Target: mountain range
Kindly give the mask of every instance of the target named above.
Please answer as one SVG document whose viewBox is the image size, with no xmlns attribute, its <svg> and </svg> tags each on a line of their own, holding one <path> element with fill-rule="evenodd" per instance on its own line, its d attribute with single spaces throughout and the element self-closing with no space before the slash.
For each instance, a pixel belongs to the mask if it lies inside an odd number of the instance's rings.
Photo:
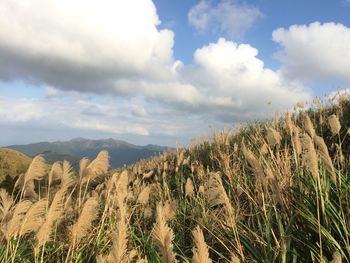
<svg viewBox="0 0 350 263">
<path fill-rule="evenodd" d="M 93 160 L 101 150 L 108 150 L 110 157 L 110 162 L 111 168 L 116 168 L 131 164 L 143 159 L 153 156 L 165 151 L 171 151 L 173 148 L 163 146 L 153 145 L 139 146 L 120 140 L 116 140 L 111 138 L 107 139 L 92 140 L 83 138 L 76 138 L 68 141 L 42 142 L 24 145 L 14 145 L 6 146 L 6 148 L 14 149 L 27 155 L 33 157 L 39 154 L 43 154 L 46 160 L 50 163 L 57 161 L 67 160 L 71 162 L 74 167 L 77 167 L 80 159 L 86 157 Z"/>
</svg>

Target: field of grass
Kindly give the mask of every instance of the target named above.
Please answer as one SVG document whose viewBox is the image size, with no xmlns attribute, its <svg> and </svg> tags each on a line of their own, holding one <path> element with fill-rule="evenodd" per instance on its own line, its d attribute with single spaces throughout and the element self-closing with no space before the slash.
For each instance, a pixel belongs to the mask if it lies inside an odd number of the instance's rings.
<svg viewBox="0 0 350 263">
<path fill-rule="evenodd" d="M 34 158 L 26 173 L 19 177 L 13 191 L 0 189 L 0 262 L 192 262 L 196 263 L 217 262 L 334 262 L 350 262 L 350 216 L 349 203 L 350 179 L 348 175 L 349 155 L 350 99 L 341 97 L 339 101 L 323 103 L 317 101 L 305 110 L 299 105 L 298 114 L 277 114 L 274 120 L 248 124 L 233 131 L 225 130 L 214 133 L 212 137 L 199 139 L 190 146 L 140 162 L 123 170 L 109 171 L 108 153 L 103 151 L 93 160 L 81 159 L 79 173 L 74 173 L 69 162 L 55 163 L 47 174 L 45 167 L 45 160 L 40 156 Z"/>
</svg>

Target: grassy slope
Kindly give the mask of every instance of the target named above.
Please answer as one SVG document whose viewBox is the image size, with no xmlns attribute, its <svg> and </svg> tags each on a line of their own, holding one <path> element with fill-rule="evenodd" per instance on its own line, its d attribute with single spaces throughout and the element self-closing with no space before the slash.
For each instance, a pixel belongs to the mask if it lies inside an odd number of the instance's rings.
<svg viewBox="0 0 350 263">
<path fill-rule="evenodd" d="M 8 176 L 13 177 L 17 176 L 21 173 L 25 172 L 29 165 L 31 161 L 31 158 L 18 151 L 6 148 L 0 148 L 0 182 L 1 182 Z"/>
<path fill-rule="evenodd" d="M 126 211 L 128 225 L 126 235 L 119 244 L 127 244 L 125 252 L 137 251 L 137 256 L 152 262 L 161 262 L 162 250 L 155 241 L 154 226 L 157 221 L 156 207 L 172 200 L 177 208 L 166 209 L 167 225 L 173 230 L 174 240 L 169 233 L 164 242 L 173 242 L 166 252 L 173 250 L 179 262 L 191 261 L 194 243 L 191 231 L 197 226 L 203 229 L 205 241 L 209 247 L 209 254 L 213 262 L 239 262 L 232 259 L 234 254 L 242 262 L 331 262 L 339 262 L 339 256 L 346 262 L 350 262 L 350 200 L 349 153 L 350 101 L 346 100 L 339 105 L 331 105 L 326 108 L 315 104 L 314 109 L 298 115 L 269 122 L 258 122 L 244 126 L 234 133 L 224 131 L 214 134 L 211 138 L 200 140 L 188 148 L 140 162 L 128 168 L 128 176 L 126 201 L 115 203 L 123 188 L 120 174 L 102 176 L 98 181 L 103 183 L 91 182 L 90 187 L 71 187 L 70 204 L 61 216 L 55 234 L 55 240 L 47 243 L 45 249 L 35 255 L 31 246 L 35 243 L 35 233 L 22 238 L 17 250 L 12 250 L 11 241 L 2 240 L 0 252 L 10 247 L 6 259 L 13 257 L 15 262 L 23 257 L 32 261 L 57 262 L 95 262 L 98 255 L 107 255 L 114 250 L 110 240 L 118 241 L 118 235 L 112 238 L 112 232 L 121 230 L 121 211 Z M 84 235 L 82 242 L 75 241 L 70 232 L 71 226 L 80 220 L 79 214 L 88 222 L 81 205 L 89 199 L 83 197 L 79 188 L 86 189 L 86 197 L 99 199 L 100 213 L 93 209 L 93 221 Z M 334 113 L 339 117 L 341 128 L 339 133 L 333 134 L 327 119 Z M 144 203 L 137 201 L 145 188 L 150 188 L 150 199 Z M 321 148 L 320 138 L 324 139 L 327 147 Z M 312 124 L 308 124 L 306 116 L 310 117 Z M 75 183 L 79 186 L 78 174 Z M 45 188 L 40 189 L 45 194 Z"/>
</svg>

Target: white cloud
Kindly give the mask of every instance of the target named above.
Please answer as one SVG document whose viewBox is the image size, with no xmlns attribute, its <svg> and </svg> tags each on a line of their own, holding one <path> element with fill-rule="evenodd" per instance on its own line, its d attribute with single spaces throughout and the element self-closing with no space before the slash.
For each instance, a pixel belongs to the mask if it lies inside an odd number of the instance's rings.
<svg viewBox="0 0 350 263">
<path fill-rule="evenodd" d="M 80 100 L 66 101 L 54 99 L 13 99 L 0 97 L 0 124 L 5 125 L 19 123 L 23 123 L 30 126 L 37 122 L 43 127 L 64 127 L 72 129 L 90 130 L 106 132 L 117 135 L 127 133 L 137 135 L 149 135 L 148 128 L 149 124 L 133 118 L 134 122 L 130 122 L 131 116 L 128 112 L 132 111 L 130 106 L 123 106 L 112 103 L 95 103 L 84 100 Z"/>
<path fill-rule="evenodd" d="M 275 55 L 283 63 L 282 72 L 290 78 L 304 81 L 319 82 L 326 80 L 334 80 L 350 82 L 350 29 L 342 24 L 330 23 L 323 23 L 315 22 L 308 25 L 292 25 L 288 29 L 280 28 L 273 32 L 273 40 L 281 45 L 281 51 Z"/>
<path fill-rule="evenodd" d="M 158 139 L 163 136 L 170 138 L 193 138 L 197 134 L 208 130 L 209 125 L 216 127 L 249 119 L 263 117 L 276 110 L 286 110 L 297 101 L 307 99 L 309 94 L 301 84 L 286 79 L 278 72 L 267 68 L 262 60 L 258 58 L 258 50 L 250 45 L 237 43 L 221 38 L 215 43 L 211 43 L 195 50 L 193 64 L 187 65 L 173 58 L 174 32 L 167 30 L 157 30 L 159 20 L 154 6 L 151 0 L 102 0 L 78 0 L 74 1 L 62 0 L 37 0 L 33 2 L 0 0 L 0 29 L 0 56 L 2 60 L 0 66 L 0 79 L 19 79 L 33 81 L 44 88 L 43 98 L 31 99 L 19 99 L 1 98 L 0 103 L 0 124 L 9 126 L 22 123 L 23 132 L 30 128 L 56 129 L 82 131 L 91 131 L 118 136 L 125 134 L 152 137 Z M 231 1 L 223 1 L 213 9 L 222 12 L 224 16 L 234 11 L 256 18 L 250 20 L 238 19 L 243 29 L 261 15 L 257 9 Z M 219 25 L 223 31 L 236 34 L 232 20 L 232 24 Z M 214 18 L 210 18 L 209 23 L 218 23 Z M 201 2 L 202 5 L 212 5 L 212 2 Z M 271 100 L 273 107 L 266 107 Z"/>
<path fill-rule="evenodd" d="M 265 67 L 263 61 L 257 58 L 258 50 L 247 44 L 239 44 L 221 38 L 216 42 L 195 51 L 194 58 L 198 66 L 194 69 L 189 71 L 187 78 L 192 84 L 197 86 L 201 93 L 200 104 L 209 111 L 221 116 L 225 119 L 240 120 L 251 118 L 263 117 L 269 111 L 266 106 L 267 102 L 272 102 L 273 105 L 272 110 L 285 110 L 298 101 L 307 99 L 310 95 L 301 84 L 289 81 L 285 81 L 279 73 Z"/>
<path fill-rule="evenodd" d="M 48 117 L 48 113 L 42 110 L 38 104 L 36 100 L 24 100 L 17 104 L 14 100 L 9 100 L 0 96 L 0 118 L 2 122 L 24 122 L 38 120 L 43 118 Z"/>
<path fill-rule="evenodd" d="M 258 18 L 262 17 L 262 13 L 256 7 L 245 4 L 241 4 L 238 0 L 221 0 L 218 4 L 214 5 L 214 1 L 206 0 L 201 0 L 198 4 L 191 8 L 188 14 L 189 23 L 202 33 L 209 31 L 213 33 L 217 33 L 224 34 L 231 38 L 241 37 L 247 30 L 251 28 Z"/>
<path fill-rule="evenodd" d="M 59 97 L 29 99 L 25 98 L 10 98 L 0 97 L 0 145 L 4 146 L 12 144 L 42 141 L 65 140 L 75 137 L 100 138 L 106 138 L 110 137 L 126 140 L 133 143 L 144 144 L 149 143 L 175 146 L 176 142 L 188 143 L 197 134 L 208 130 L 208 120 L 204 121 L 191 115 L 187 115 L 175 110 L 137 99 L 133 99 L 129 102 L 124 102 L 117 103 L 113 100 L 103 98 L 83 99 L 77 94 L 63 100 Z M 142 113 L 137 116 L 132 112 L 136 109 Z M 145 108 L 148 112 L 144 115 Z"/>
<path fill-rule="evenodd" d="M 133 106 L 132 104 L 132 108 L 131 112 L 133 116 L 139 117 L 143 117 L 147 116 L 147 113 L 145 109 L 140 105 L 134 104 Z"/>
<path fill-rule="evenodd" d="M 151 0 L 105 0 L 101 1 L 89 0 L 77 0 L 73 1 L 65 0 L 38 0 L 31 2 L 5 0 L 0 2 L 1 15 L 0 20 L 0 56 L 2 60 L 0 67 L 0 78 L 6 79 L 25 78 L 64 89 L 84 89 L 96 92 L 101 89 L 118 92 L 118 87 L 111 85 L 117 80 L 126 76 L 132 77 L 167 78 L 174 63 L 172 55 L 174 33 L 169 30 L 158 30 L 157 26 L 160 22 L 154 5 Z"/>
</svg>

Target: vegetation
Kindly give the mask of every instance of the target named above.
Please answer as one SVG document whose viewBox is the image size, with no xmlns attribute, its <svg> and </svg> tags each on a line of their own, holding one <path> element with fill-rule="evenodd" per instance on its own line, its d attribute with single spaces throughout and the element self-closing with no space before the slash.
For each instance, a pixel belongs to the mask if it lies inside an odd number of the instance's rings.
<svg viewBox="0 0 350 263">
<path fill-rule="evenodd" d="M 46 172 L 45 161 L 41 155 L 33 159 L 26 173 L 19 177 L 12 192 L 2 189 L 0 193 L 0 211 L 1 233 L 0 257 L 3 262 L 220 262 L 350 262 L 350 224 L 349 195 L 350 188 L 349 165 L 349 154 L 350 100 L 340 97 L 337 103 L 330 103 L 325 107 L 318 101 L 308 110 L 297 109 L 298 113 L 284 115 L 267 122 L 250 124 L 231 132 L 227 130 L 214 133 L 213 137 L 199 140 L 186 149 L 182 148 L 113 172 L 108 170 L 108 153 L 102 150 L 93 162 L 85 158 L 80 161 L 78 174 L 72 172 L 71 164 L 66 161 L 53 164 L 50 171 Z"/>
<path fill-rule="evenodd" d="M 25 155 L 20 152 L 11 149 L 5 148 L 0 148 L 0 187 L 5 188 L 12 191 L 12 186 L 13 182 L 19 174 L 24 173 L 27 169 L 32 159 Z"/>
</svg>

